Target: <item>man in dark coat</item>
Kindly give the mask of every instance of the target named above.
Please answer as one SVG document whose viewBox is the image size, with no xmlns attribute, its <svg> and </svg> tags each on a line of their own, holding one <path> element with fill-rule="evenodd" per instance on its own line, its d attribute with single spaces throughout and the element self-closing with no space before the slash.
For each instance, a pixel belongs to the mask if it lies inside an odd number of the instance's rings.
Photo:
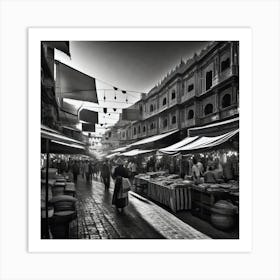
<svg viewBox="0 0 280 280">
<path fill-rule="evenodd" d="M 74 182 L 75 184 L 77 181 L 77 176 L 78 178 L 80 168 L 77 161 L 76 160 L 73 166 L 72 165 L 72 170 Z"/>
<path fill-rule="evenodd" d="M 106 189 L 109 189 L 110 185 L 110 169 L 107 161 L 103 162 L 103 163 L 101 167 L 101 176 Z"/>
</svg>

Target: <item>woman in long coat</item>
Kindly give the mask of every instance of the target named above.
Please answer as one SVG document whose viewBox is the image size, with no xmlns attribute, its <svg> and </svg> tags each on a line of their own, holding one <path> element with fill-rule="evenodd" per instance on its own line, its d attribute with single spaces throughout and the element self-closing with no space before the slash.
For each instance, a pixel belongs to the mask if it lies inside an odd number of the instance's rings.
<svg viewBox="0 0 280 280">
<path fill-rule="evenodd" d="M 122 212 L 123 210 L 123 208 L 127 206 L 129 201 L 128 200 L 128 191 L 124 192 L 123 185 L 123 178 L 129 178 L 129 174 L 127 169 L 124 167 L 123 166 L 123 161 L 120 159 L 118 159 L 117 162 L 118 166 L 115 169 L 112 177 L 115 179 L 115 186 L 113 194 L 112 203 L 112 204 L 116 206 L 116 208 L 121 209 Z"/>
</svg>

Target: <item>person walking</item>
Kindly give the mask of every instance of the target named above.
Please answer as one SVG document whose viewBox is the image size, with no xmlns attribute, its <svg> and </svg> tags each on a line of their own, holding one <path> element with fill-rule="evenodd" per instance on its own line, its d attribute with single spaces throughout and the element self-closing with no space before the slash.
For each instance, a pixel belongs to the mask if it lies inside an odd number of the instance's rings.
<svg viewBox="0 0 280 280">
<path fill-rule="evenodd" d="M 94 169 L 94 162 L 92 161 L 90 161 L 88 167 L 89 167 L 88 171 L 89 169 L 89 181 L 93 181 Z"/>
<path fill-rule="evenodd" d="M 110 170 L 109 165 L 107 160 L 105 161 L 104 161 L 101 167 L 101 175 L 103 182 L 105 186 L 105 188 L 107 191 L 110 187 Z"/>
<path fill-rule="evenodd" d="M 88 160 L 87 160 L 85 164 L 85 166 L 84 170 L 86 178 L 86 182 L 89 182 L 90 178 L 90 164 Z"/>
<path fill-rule="evenodd" d="M 85 177 L 85 172 L 86 164 L 84 160 L 81 162 L 81 173 L 83 180 Z"/>
<path fill-rule="evenodd" d="M 115 169 L 113 175 L 114 180 L 115 178 L 115 186 L 113 194 L 112 202 L 113 206 L 114 204 L 118 210 L 118 211 L 123 212 L 123 209 L 128 205 L 129 201 L 128 196 L 128 192 L 130 189 L 130 183 L 128 179 L 129 176 L 128 171 L 123 165 L 123 161 L 119 158 L 116 162 L 118 166 Z"/>
<path fill-rule="evenodd" d="M 77 180 L 79 173 L 80 170 L 78 169 L 80 169 L 77 161 L 76 160 L 72 167 L 72 171 L 73 175 L 74 183 L 77 183 Z"/>
</svg>

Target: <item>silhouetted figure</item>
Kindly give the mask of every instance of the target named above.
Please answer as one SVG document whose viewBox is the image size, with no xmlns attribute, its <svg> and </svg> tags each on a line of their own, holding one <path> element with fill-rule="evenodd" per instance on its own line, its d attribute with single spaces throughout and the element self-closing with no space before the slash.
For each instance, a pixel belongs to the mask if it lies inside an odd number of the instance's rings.
<svg viewBox="0 0 280 280">
<path fill-rule="evenodd" d="M 115 186 L 113 195 L 112 204 L 122 211 L 123 211 L 123 208 L 127 206 L 129 202 L 128 197 L 128 191 L 126 187 L 125 185 L 124 187 L 124 181 L 125 181 L 126 185 L 129 181 L 130 180 L 124 180 L 124 179 L 129 177 L 128 171 L 127 169 L 123 167 L 123 161 L 119 158 L 116 163 L 119 165 L 115 168 L 113 175 L 114 180 L 115 178 Z"/>
<path fill-rule="evenodd" d="M 108 162 L 106 161 L 105 163 L 104 161 L 101 167 L 101 176 L 106 189 L 109 189 L 110 185 L 110 170 Z"/>
<path fill-rule="evenodd" d="M 77 161 L 76 160 L 72 167 L 73 178 L 75 183 L 77 182 L 77 176 L 78 178 L 80 168 Z"/>
</svg>

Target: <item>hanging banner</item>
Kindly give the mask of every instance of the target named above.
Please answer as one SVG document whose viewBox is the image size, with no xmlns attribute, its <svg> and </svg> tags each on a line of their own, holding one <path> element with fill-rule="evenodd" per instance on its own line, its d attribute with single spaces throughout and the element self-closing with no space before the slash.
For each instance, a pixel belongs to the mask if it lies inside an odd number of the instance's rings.
<svg viewBox="0 0 280 280">
<path fill-rule="evenodd" d="M 95 79 L 85 74 L 62 63 L 56 60 L 56 81 L 55 85 L 56 91 L 56 97 L 61 98 L 66 98 L 83 101 L 98 103 Z"/>
<path fill-rule="evenodd" d="M 59 120 L 61 124 L 66 125 L 71 125 L 76 126 L 79 122 L 78 116 L 67 112 L 65 111 L 61 108 L 60 110 L 59 108 Z"/>
<path fill-rule="evenodd" d="M 85 109 L 82 109 L 79 113 L 79 120 L 82 121 L 89 123 L 94 124 L 98 123 L 98 112 L 93 111 Z"/>
<path fill-rule="evenodd" d="M 70 56 L 69 45 L 69 41 L 42 41 L 42 43 L 48 45 L 49 47 L 57 49 L 63 52 L 69 56 Z"/>
<path fill-rule="evenodd" d="M 131 121 L 140 120 L 140 114 L 139 110 L 135 109 L 122 109 L 122 120 L 126 120 Z"/>
<path fill-rule="evenodd" d="M 82 130 L 85 132 L 95 132 L 95 124 L 87 123 L 82 123 Z"/>
</svg>

